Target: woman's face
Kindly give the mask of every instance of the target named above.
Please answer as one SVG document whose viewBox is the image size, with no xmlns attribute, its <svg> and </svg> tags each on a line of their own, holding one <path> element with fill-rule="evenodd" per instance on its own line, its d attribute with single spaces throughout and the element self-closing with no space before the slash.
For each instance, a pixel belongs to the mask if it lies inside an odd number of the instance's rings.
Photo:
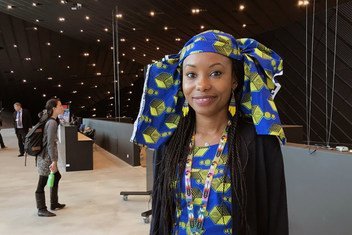
<svg viewBox="0 0 352 235">
<path fill-rule="evenodd" d="M 198 53 L 187 56 L 183 63 L 183 75 L 182 86 L 184 95 L 190 106 L 194 109 L 197 114 L 208 116 L 213 116 L 221 112 L 227 111 L 230 98 L 232 91 L 237 85 L 232 70 L 232 60 L 220 54 L 212 53 Z"/>
<path fill-rule="evenodd" d="M 62 105 L 61 101 L 58 101 L 57 105 L 54 109 L 54 113 L 55 111 L 57 115 L 63 114 L 64 113 L 64 109 Z"/>
</svg>

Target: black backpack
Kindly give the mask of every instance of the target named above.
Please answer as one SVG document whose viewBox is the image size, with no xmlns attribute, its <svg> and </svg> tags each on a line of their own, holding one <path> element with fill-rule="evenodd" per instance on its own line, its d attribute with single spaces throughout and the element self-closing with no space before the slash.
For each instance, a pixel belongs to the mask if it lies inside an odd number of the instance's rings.
<svg viewBox="0 0 352 235">
<path fill-rule="evenodd" d="M 44 129 L 46 122 L 46 120 L 40 120 L 27 134 L 25 138 L 25 142 L 24 146 L 26 154 L 25 155 L 25 167 L 26 165 L 27 155 L 33 156 L 37 157 L 42 151 L 45 146 L 43 144 Z"/>
</svg>

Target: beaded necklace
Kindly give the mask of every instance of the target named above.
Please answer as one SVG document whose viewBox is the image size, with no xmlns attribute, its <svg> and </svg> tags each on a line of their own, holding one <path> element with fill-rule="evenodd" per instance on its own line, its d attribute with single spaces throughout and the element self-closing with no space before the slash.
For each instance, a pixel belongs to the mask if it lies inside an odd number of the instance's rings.
<svg viewBox="0 0 352 235">
<path fill-rule="evenodd" d="M 206 211 L 208 201 L 210 192 L 211 184 L 213 177 L 226 143 L 227 142 L 228 130 L 232 122 L 228 121 L 227 125 L 223 132 L 222 136 L 220 140 L 218 148 L 211 165 L 207 174 L 202 195 L 202 200 L 198 214 L 197 222 L 195 221 L 194 214 L 194 210 L 193 205 L 194 203 L 192 195 L 191 178 L 192 163 L 193 157 L 193 153 L 195 142 L 195 133 L 193 133 L 191 141 L 189 147 L 189 153 L 187 159 L 185 170 L 185 174 L 184 181 L 185 179 L 186 198 L 188 215 L 188 219 L 190 226 L 191 230 L 191 234 L 196 235 L 202 234 L 202 230 L 204 219 L 204 215 Z"/>
</svg>

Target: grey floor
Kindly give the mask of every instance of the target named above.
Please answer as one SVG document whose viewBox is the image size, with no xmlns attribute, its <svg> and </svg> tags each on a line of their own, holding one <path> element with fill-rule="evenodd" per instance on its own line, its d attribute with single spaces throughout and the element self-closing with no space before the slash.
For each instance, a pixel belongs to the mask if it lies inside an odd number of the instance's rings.
<svg viewBox="0 0 352 235">
<path fill-rule="evenodd" d="M 0 235 L 33 234 L 67 235 L 72 234 L 129 234 L 138 235 L 148 234 L 150 224 L 145 224 L 140 216 L 141 212 L 149 208 L 149 196 L 130 196 L 128 201 L 123 201 L 119 191 L 138 190 L 144 191 L 146 187 L 146 172 L 144 167 L 132 167 L 102 149 L 98 147 L 94 148 L 94 170 L 88 171 L 64 172 L 60 181 L 59 196 L 59 202 L 67 204 L 66 208 L 55 212 L 58 216 L 49 218 L 38 217 L 36 213 L 34 194 L 38 178 L 34 157 L 30 157 L 25 168 L 23 157 L 18 157 L 17 139 L 13 129 L 3 129 L 1 132 L 7 149 L 0 149 Z M 46 188 L 47 204 L 49 203 L 49 190 Z"/>
</svg>

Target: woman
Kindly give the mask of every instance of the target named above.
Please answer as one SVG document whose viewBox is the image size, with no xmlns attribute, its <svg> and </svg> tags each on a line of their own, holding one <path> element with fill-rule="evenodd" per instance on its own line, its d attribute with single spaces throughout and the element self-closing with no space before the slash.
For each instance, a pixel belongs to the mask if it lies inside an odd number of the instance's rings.
<svg viewBox="0 0 352 235">
<path fill-rule="evenodd" d="M 274 76 L 282 74 L 282 60 L 278 55 L 253 39 L 243 39 L 237 40 L 231 35 L 216 30 L 204 32 L 195 36 L 187 42 L 179 54 L 167 57 L 162 61 L 149 66 L 144 91 L 140 113 L 135 124 L 135 131 L 131 139 L 155 149 L 152 223 L 151 234 L 197 234 L 284 235 L 288 234 L 288 226 L 285 183 L 282 157 L 278 136 L 284 143 L 284 135 L 273 99 L 277 90 Z"/>
<path fill-rule="evenodd" d="M 42 120 L 47 120 L 44 129 L 43 145 L 44 145 L 43 151 L 38 155 L 37 160 L 38 171 L 39 175 L 39 179 L 36 192 L 35 193 L 38 212 L 38 216 L 49 217 L 57 215 L 47 210 L 45 199 L 45 194 L 44 189 L 47 183 L 48 177 L 50 172 L 54 172 L 55 177 L 54 184 L 50 191 L 51 210 L 60 209 L 64 208 L 66 204 L 60 204 L 58 201 L 58 185 L 61 178 L 61 175 L 57 168 L 58 154 L 57 142 L 58 140 L 57 134 L 58 126 L 58 115 L 63 114 L 64 110 L 61 103 L 60 99 L 51 99 L 47 101 L 45 108 L 47 112 L 43 112 Z"/>
</svg>

